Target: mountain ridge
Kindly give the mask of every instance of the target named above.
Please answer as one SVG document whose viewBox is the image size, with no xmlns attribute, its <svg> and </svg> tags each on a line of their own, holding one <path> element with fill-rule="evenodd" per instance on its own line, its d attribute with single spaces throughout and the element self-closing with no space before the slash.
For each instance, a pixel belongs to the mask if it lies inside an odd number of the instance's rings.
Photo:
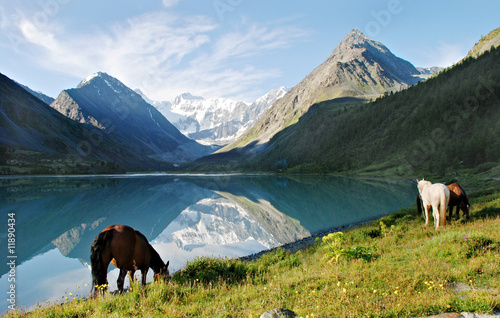
<svg viewBox="0 0 500 318">
<path fill-rule="evenodd" d="M 485 36 L 481 37 L 481 38 L 468 53 L 466 57 L 473 57 L 477 58 L 478 56 L 491 49 L 500 46 L 500 27 L 491 31 Z"/>
<path fill-rule="evenodd" d="M 126 149 L 118 147 L 114 141 L 104 135 L 97 140 L 92 126 L 76 122 L 62 115 L 14 81 L 0 73 L 0 146 L 2 154 L 0 165 L 6 165 L 0 172 L 4 174 L 45 173 L 110 173 L 123 172 L 123 168 L 133 167 L 135 161 L 140 162 L 140 159 Z M 121 168 L 117 167 L 119 162 Z"/>
<path fill-rule="evenodd" d="M 117 79 L 103 72 L 97 72 L 89 76 L 80 82 L 76 88 L 63 90 L 51 106 L 62 114 L 76 121 L 92 125 L 107 135 L 112 137 L 126 147 L 149 158 L 159 161 L 174 162 L 186 162 L 211 152 L 207 147 L 200 145 L 181 134 L 157 109 L 149 104 L 138 94 L 129 88 Z"/>
<path fill-rule="evenodd" d="M 300 117 L 305 114 L 312 105 L 322 101 L 350 97 L 366 100 L 377 97 L 386 92 L 393 91 L 398 91 L 414 84 L 422 79 L 417 76 L 421 73 L 409 62 L 395 56 L 389 49 L 379 42 L 367 37 L 358 30 L 354 29 L 339 43 L 325 61 L 317 67 L 268 110 L 254 126 L 238 140 L 218 151 L 219 154 L 236 148 L 254 153 L 258 153 L 264 149 L 264 145 L 279 131 L 297 122 Z"/>
<path fill-rule="evenodd" d="M 184 93 L 177 96 L 171 101 L 164 101 L 160 102 L 150 100 L 141 90 L 136 90 L 147 102 L 154 106 L 177 128 L 184 134 L 190 138 L 207 145 L 225 145 L 233 141 L 250 128 L 263 113 L 266 110 L 277 100 L 284 96 L 287 91 L 286 87 L 282 87 L 272 90 L 257 99 L 252 103 L 225 98 L 212 98 L 206 99 L 200 96 L 196 96 L 189 93 Z"/>
<path fill-rule="evenodd" d="M 238 149 L 200 159 L 191 166 L 193 170 L 205 169 L 243 171 L 255 171 L 301 173 L 344 173 L 399 176 L 430 175 L 440 176 L 454 175 L 465 169 L 483 169 L 487 170 L 498 165 L 500 151 L 499 128 L 500 112 L 498 107 L 500 91 L 500 48 L 487 51 L 477 58 L 470 57 L 425 81 L 399 92 L 386 95 L 368 103 L 338 103 L 335 99 L 315 104 L 297 123 L 282 130 L 274 136 L 261 152 L 253 155 Z"/>
</svg>

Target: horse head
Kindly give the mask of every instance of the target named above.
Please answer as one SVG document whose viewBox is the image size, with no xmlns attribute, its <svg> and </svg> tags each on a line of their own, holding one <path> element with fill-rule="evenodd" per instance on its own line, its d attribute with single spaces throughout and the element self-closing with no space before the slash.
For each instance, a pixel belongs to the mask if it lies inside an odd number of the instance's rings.
<svg viewBox="0 0 500 318">
<path fill-rule="evenodd" d="M 423 188 L 432 184 L 431 182 L 426 180 L 423 178 L 422 180 L 418 180 L 417 178 L 417 185 L 420 195 L 422 192 Z"/>
<path fill-rule="evenodd" d="M 165 281 L 169 280 L 170 279 L 170 275 L 168 267 L 169 267 L 169 261 L 167 261 L 167 262 L 164 266 L 160 268 L 158 272 L 155 272 L 154 276 L 154 280 L 157 281 L 161 279 Z"/>
<path fill-rule="evenodd" d="M 463 201 L 462 201 L 460 205 L 460 208 L 464 213 L 466 217 L 466 219 L 470 219 L 470 205 L 467 203 Z M 458 212 L 457 210 L 457 214 L 458 216 Z"/>
</svg>

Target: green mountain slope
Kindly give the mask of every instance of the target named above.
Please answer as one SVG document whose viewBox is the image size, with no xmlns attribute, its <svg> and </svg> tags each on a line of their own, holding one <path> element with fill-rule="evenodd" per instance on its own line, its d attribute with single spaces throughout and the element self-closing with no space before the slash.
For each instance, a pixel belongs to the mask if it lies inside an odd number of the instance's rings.
<svg viewBox="0 0 500 318">
<path fill-rule="evenodd" d="M 493 47 L 495 48 L 499 46 L 500 44 L 500 27 L 490 32 L 485 36 L 480 39 L 469 52 L 467 56 L 477 57 L 481 54 L 488 50 L 489 50 Z"/>
<path fill-rule="evenodd" d="M 419 173 L 443 174 L 452 170 L 475 166 L 488 162 L 499 162 L 500 155 L 500 49 L 495 49 L 476 58 L 469 57 L 454 67 L 433 78 L 404 90 L 369 103 L 341 104 L 334 100 L 316 104 L 295 124 L 286 128 L 272 138 L 263 152 L 252 158 L 241 156 L 242 151 L 236 149 L 217 158 L 217 165 L 212 165 L 210 169 L 226 169 L 250 171 L 331 172 L 363 171 L 370 172 L 390 171 L 404 175 Z"/>
</svg>

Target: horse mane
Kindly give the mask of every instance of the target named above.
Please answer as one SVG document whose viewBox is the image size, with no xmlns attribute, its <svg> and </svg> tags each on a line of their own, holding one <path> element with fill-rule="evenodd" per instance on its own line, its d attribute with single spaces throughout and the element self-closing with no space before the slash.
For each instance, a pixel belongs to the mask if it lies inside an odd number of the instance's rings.
<svg viewBox="0 0 500 318">
<path fill-rule="evenodd" d="M 165 265 L 165 264 L 158 253 L 157 252 L 151 245 L 145 235 L 140 232 L 136 230 L 135 229 L 136 234 L 147 243 L 151 254 L 150 266 L 153 270 L 155 273 L 160 271 Z"/>
<path fill-rule="evenodd" d="M 113 231 L 105 231 L 96 236 L 91 245 L 91 256 L 90 254 L 91 262 L 92 284 L 91 292 L 95 292 L 98 288 L 96 286 L 108 283 L 107 282 L 107 272 L 103 266 L 102 261 L 102 254 L 104 249 L 105 249 L 113 235 Z"/>
</svg>

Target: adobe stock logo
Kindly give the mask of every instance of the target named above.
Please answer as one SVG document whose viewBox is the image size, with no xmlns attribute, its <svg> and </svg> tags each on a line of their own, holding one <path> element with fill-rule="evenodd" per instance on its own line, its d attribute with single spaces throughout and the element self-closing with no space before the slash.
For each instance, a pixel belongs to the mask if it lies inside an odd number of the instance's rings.
<svg viewBox="0 0 500 318">
<path fill-rule="evenodd" d="M 244 2 L 244 0 L 214 0 L 213 2 L 213 6 L 218 15 L 220 20 L 224 20 L 224 17 L 226 13 L 234 11 L 234 10 Z"/>
<path fill-rule="evenodd" d="M 389 26 L 392 21 L 394 15 L 397 15 L 403 12 L 404 8 L 400 0 L 390 0 L 387 3 L 385 8 L 377 11 L 371 9 L 370 14 L 373 19 L 365 24 L 364 33 L 368 36 L 373 38 L 380 34 L 381 30 Z"/>
<path fill-rule="evenodd" d="M 68 4 L 70 0 L 38 0 L 38 8 L 32 16 L 27 19 L 29 23 L 26 28 L 24 32 L 32 33 L 43 30 L 47 27 L 50 23 L 60 12 L 64 6 Z M 8 37 L 11 43 L 11 47 L 15 52 L 19 52 L 19 47 L 22 45 L 27 43 L 26 38 L 17 34 L 13 32 L 8 34 Z"/>
</svg>

